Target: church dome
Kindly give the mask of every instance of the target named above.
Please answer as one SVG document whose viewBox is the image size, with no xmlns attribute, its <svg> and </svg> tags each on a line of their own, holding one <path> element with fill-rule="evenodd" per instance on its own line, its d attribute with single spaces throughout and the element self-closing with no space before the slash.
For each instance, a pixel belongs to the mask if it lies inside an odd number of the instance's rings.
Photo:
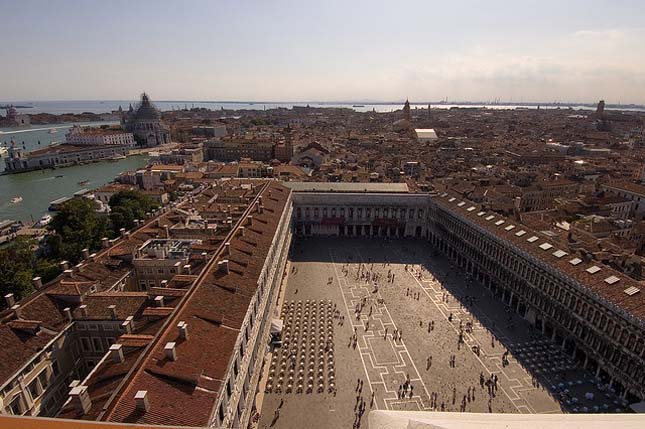
<svg viewBox="0 0 645 429">
<path fill-rule="evenodd" d="M 157 109 L 151 102 L 147 94 L 143 93 L 142 95 L 140 104 L 136 108 L 133 116 L 134 120 L 160 120 L 161 116 L 160 113 Z"/>
</svg>

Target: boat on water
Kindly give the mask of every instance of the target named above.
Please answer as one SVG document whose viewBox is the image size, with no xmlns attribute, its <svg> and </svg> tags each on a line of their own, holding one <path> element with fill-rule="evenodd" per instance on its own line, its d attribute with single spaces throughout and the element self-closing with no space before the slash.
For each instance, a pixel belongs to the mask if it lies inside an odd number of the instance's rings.
<svg viewBox="0 0 645 429">
<path fill-rule="evenodd" d="M 53 219 L 53 217 L 51 215 L 47 214 L 43 216 L 42 216 L 36 224 L 36 226 L 41 227 L 43 227 L 49 224 Z"/>
<path fill-rule="evenodd" d="M 87 185 L 89 182 L 89 180 L 81 180 L 83 181 L 79 181 L 77 184 L 81 186 Z"/>
<path fill-rule="evenodd" d="M 60 178 L 64 177 L 64 175 L 60 174 L 55 176 L 56 178 Z"/>
<path fill-rule="evenodd" d="M 8 152 L 8 149 L 6 147 L 0 146 L 0 157 L 4 155 Z"/>
<path fill-rule="evenodd" d="M 126 156 L 122 155 L 117 155 L 108 159 L 110 160 L 108 161 L 115 162 L 121 160 L 126 159 Z"/>
<path fill-rule="evenodd" d="M 49 129 L 48 133 L 50 134 L 54 134 L 58 132 L 56 128 L 52 128 L 50 129 Z"/>
<path fill-rule="evenodd" d="M 22 202 L 23 200 L 24 199 L 20 196 L 17 196 L 13 198 L 12 197 L 11 202 L 12 204 L 16 204 Z"/>
</svg>

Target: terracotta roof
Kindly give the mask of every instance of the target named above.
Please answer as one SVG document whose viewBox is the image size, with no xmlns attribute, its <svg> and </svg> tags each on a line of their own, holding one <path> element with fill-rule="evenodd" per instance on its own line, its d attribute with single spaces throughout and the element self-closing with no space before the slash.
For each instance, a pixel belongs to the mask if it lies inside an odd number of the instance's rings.
<svg viewBox="0 0 645 429">
<path fill-rule="evenodd" d="M 499 215 L 493 212 L 487 212 L 479 217 L 480 206 L 469 202 L 461 207 L 457 205 L 462 200 L 456 195 L 445 193 L 433 199 L 436 203 L 445 209 L 467 219 L 500 238 L 511 242 L 523 250 L 581 284 L 586 291 L 601 301 L 605 301 L 617 307 L 638 320 L 642 324 L 645 317 L 645 292 L 642 284 L 626 275 L 611 268 L 598 261 L 584 262 L 574 265 L 569 262 L 576 256 L 543 234 L 533 231 L 511 219 Z M 558 258 L 552 254 L 557 250 L 562 250 L 568 252 L 567 256 Z M 604 280 L 614 275 L 620 280 L 614 284 L 610 284 Z M 600 272 L 590 273 L 587 269 L 594 266 L 600 267 Z M 626 292 L 631 287 L 642 291 L 631 295 Z M 538 246 L 547 243 L 554 247 L 545 250 Z M 517 227 L 509 231 L 504 228 L 512 223 Z M 476 210 L 468 211 L 469 206 L 477 206 Z M 525 234 L 518 236 L 518 230 L 525 230 Z M 503 224 L 495 225 L 500 220 L 504 220 Z M 533 237 L 538 237 L 531 242 L 527 241 Z M 452 197 L 456 198 L 451 202 Z M 487 220 L 490 216 L 494 217 Z"/>
<path fill-rule="evenodd" d="M 231 239 L 231 255 L 217 257 L 200 278 L 168 324 L 164 332 L 155 340 L 144 360 L 109 407 L 103 419 L 111 421 L 152 424 L 157 423 L 200 426 L 208 424 L 209 415 L 217 400 L 239 333 L 239 329 L 251 302 L 264 261 L 289 195 L 289 190 L 276 182 L 269 182 L 262 193 L 265 210 L 261 213 L 254 212 L 254 226 L 246 228 L 245 237 Z M 136 410 L 134 396 L 138 390 L 147 390 L 151 409 L 144 413 Z M 176 325 L 178 321 L 188 321 L 190 335 L 188 340 L 179 340 Z M 176 342 L 177 361 L 169 361 L 165 356 L 163 348 L 168 341 Z M 230 260 L 230 274 L 223 275 L 217 271 L 216 261 L 225 258 Z"/>
</svg>

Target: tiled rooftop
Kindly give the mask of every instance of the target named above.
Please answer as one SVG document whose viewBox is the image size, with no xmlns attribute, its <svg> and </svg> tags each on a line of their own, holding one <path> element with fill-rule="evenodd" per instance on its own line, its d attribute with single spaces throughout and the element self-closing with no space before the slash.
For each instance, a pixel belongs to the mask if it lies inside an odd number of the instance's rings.
<svg viewBox="0 0 645 429">
<path fill-rule="evenodd" d="M 435 202 L 442 207 L 488 230 L 491 234 L 510 241 L 520 248 L 578 282 L 594 295 L 601 299 L 609 302 L 633 317 L 642 321 L 645 316 L 645 294 L 641 291 L 642 287 L 639 282 L 597 261 L 585 262 L 579 258 L 564 258 L 560 252 L 566 252 L 559 249 L 554 252 L 546 251 L 556 248 L 557 244 L 550 241 L 549 237 L 538 232 L 530 231 L 524 227 L 519 232 L 501 230 L 486 220 L 493 219 L 497 214 L 480 215 L 467 211 L 450 201 L 449 194 L 443 197 L 440 195 L 434 198 Z M 525 240 L 523 231 L 531 236 Z M 601 271 L 605 275 L 595 274 Z M 604 281 L 611 278 L 611 282 Z"/>
</svg>

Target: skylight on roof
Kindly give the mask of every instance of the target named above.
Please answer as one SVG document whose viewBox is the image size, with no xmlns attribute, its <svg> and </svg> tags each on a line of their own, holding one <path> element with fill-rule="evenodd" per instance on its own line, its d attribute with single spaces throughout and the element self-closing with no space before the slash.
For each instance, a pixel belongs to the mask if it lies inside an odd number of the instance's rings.
<svg viewBox="0 0 645 429">
<path fill-rule="evenodd" d="M 490 215 L 485 218 L 488 222 L 489 221 L 491 220 L 495 217 L 494 215 Z"/>
<path fill-rule="evenodd" d="M 461 201 L 461 202 L 457 204 L 457 206 L 461 207 L 465 205 L 466 203 L 463 201 Z"/>
<path fill-rule="evenodd" d="M 630 287 L 624 290 L 624 293 L 628 295 L 628 296 L 632 296 L 640 292 L 640 289 L 633 286 Z"/>
<path fill-rule="evenodd" d="M 586 269 L 587 272 L 591 274 L 594 274 L 600 271 L 601 269 L 601 268 L 595 265 Z"/>
<path fill-rule="evenodd" d="M 509 225 L 505 227 L 506 232 L 507 231 L 510 231 L 515 228 L 515 225 Z"/>
<path fill-rule="evenodd" d="M 454 197 L 452 197 L 447 201 L 452 202 L 456 200 L 456 198 Z"/>
<path fill-rule="evenodd" d="M 474 211 L 476 208 L 475 206 L 472 206 L 468 208 L 467 211 L 470 212 Z"/>
<path fill-rule="evenodd" d="M 477 216 L 481 216 L 480 217 L 484 215 L 486 213 L 483 211 L 481 211 L 477 213 Z"/>
<path fill-rule="evenodd" d="M 532 236 L 526 240 L 531 243 L 532 243 L 538 240 L 538 237 L 536 236 Z"/>
<path fill-rule="evenodd" d="M 614 284 L 620 280 L 619 278 L 613 275 L 603 280 L 606 282 L 606 283 L 611 285 Z"/>
<path fill-rule="evenodd" d="M 546 251 L 547 250 L 551 249 L 553 246 L 549 243 L 545 242 L 539 246 L 541 249 Z"/>
<path fill-rule="evenodd" d="M 557 258 L 561 258 L 566 255 L 567 255 L 567 253 L 561 250 L 557 250 L 551 254 Z"/>
<path fill-rule="evenodd" d="M 521 230 L 515 233 L 515 235 L 519 237 L 520 237 L 526 234 L 526 231 L 525 230 Z"/>
<path fill-rule="evenodd" d="M 504 220 L 499 220 L 495 222 L 495 225 L 499 226 L 504 223 Z"/>
<path fill-rule="evenodd" d="M 575 266 L 581 263 L 582 261 L 582 260 L 578 258 L 574 258 L 569 261 L 570 264 Z"/>
</svg>

